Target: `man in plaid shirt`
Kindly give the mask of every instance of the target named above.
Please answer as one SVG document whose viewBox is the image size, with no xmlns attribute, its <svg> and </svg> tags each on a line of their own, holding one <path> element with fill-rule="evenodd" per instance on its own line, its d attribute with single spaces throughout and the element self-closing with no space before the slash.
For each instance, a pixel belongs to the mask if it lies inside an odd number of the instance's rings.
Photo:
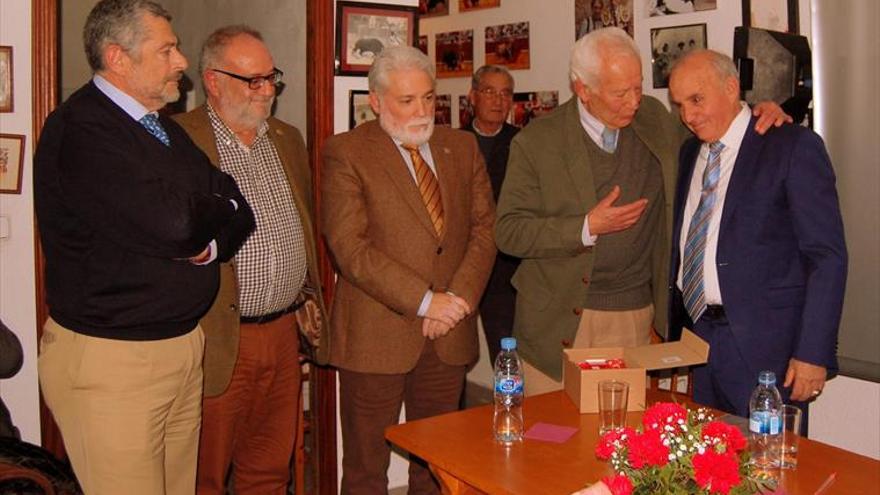
<svg viewBox="0 0 880 495">
<path fill-rule="evenodd" d="M 298 358 L 298 326 L 306 310 L 319 318 L 323 311 L 319 297 L 306 299 L 303 295 L 320 293 L 313 226 L 311 181 L 305 144 L 299 131 L 269 115 L 282 76 L 260 34 L 247 26 L 228 26 L 211 33 L 201 51 L 200 70 L 208 103 L 177 119 L 216 166 L 233 176 L 254 211 L 257 227 L 232 261 L 221 268 L 221 288 L 214 306 L 202 322 L 206 332 L 205 393 L 198 473 L 198 494 L 223 494 L 230 464 L 234 465 L 234 484 L 236 494 L 285 494 L 289 480 L 289 464 L 297 429 L 301 370 Z"/>
</svg>

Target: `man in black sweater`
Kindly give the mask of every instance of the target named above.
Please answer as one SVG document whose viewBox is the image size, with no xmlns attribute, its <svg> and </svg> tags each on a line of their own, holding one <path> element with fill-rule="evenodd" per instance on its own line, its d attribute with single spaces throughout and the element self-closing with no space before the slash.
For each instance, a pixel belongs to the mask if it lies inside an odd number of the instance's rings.
<svg viewBox="0 0 880 495">
<path fill-rule="evenodd" d="M 474 119 L 463 129 L 475 134 L 489 174 L 495 201 L 497 202 L 506 170 L 510 145 L 519 128 L 506 123 L 513 101 L 514 79 L 504 66 L 484 65 L 474 73 L 468 98 L 474 109 Z M 480 304 L 480 315 L 487 342 L 490 364 L 500 351 L 500 342 L 502 338 L 511 336 L 514 313 L 516 292 L 510 281 L 519 263 L 519 259 L 498 251 L 490 279 Z"/>
<path fill-rule="evenodd" d="M 232 178 L 215 168 L 178 125 L 155 112 L 179 97 L 178 82 L 188 63 L 178 49 L 167 11 L 150 0 L 101 0 L 90 13 L 83 31 L 87 55 L 96 76 L 47 118 L 35 157 L 35 203 L 46 260 L 46 284 L 50 318 L 45 324 L 39 361 L 39 376 L 44 397 L 59 426 L 73 467 L 86 494 L 190 494 L 194 492 L 202 387 L 203 334 L 197 322 L 210 307 L 219 285 L 218 261 L 229 260 L 254 227 L 253 214 Z"/>
</svg>

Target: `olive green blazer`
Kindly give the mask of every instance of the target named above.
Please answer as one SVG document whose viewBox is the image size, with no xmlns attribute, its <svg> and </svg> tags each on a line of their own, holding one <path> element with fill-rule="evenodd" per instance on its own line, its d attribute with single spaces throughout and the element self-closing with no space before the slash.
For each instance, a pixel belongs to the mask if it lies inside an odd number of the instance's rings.
<svg viewBox="0 0 880 495">
<path fill-rule="evenodd" d="M 499 199 L 495 232 L 499 250 L 523 259 L 511 282 L 518 291 L 513 333 L 518 338 L 518 351 L 525 360 L 555 379 L 561 379 L 562 369 L 561 351 L 574 341 L 580 317 L 574 310 L 585 305 L 593 266 L 593 248 L 583 246 L 581 236 L 585 214 L 597 204 L 596 190 L 584 143 L 584 131 L 580 121 L 576 96 L 549 114 L 531 123 L 516 136 L 512 142 L 506 176 Z M 652 258 L 652 289 L 655 312 L 654 327 L 664 336 L 666 328 L 669 240 L 679 147 L 689 134 L 684 127 L 657 99 L 644 95 L 632 125 L 633 130 L 661 165 L 666 206 L 662 221 L 657 227 L 657 241 L 651 251 L 643 254 Z"/>
</svg>

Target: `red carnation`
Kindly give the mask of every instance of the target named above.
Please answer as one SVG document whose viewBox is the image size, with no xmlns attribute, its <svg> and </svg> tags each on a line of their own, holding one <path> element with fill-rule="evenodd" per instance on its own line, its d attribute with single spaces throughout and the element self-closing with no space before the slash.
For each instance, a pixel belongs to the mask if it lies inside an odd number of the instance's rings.
<svg viewBox="0 0 880 495">
<path fill-rule="evenodd" d="M 612 430 L 605 433 L 597 444 L 595 451 L 597 458 L 604 460 L 608 460 L 616 448 L 615 443 L 622 439 L 622 437 L 632 438 L 637 433 L 632 428 L 626 427 L 625 428 Z M 623 442 L 625 445 L 626 441 Z"/>
<path fill-rule="evenodd" d="M 628 442 L 628 459 L 630 464 L 633 468 L 640 469 L 647 465 L 661 467 L 668 463 L 669 448 L 662 443 L 659 430 L 647 430 L 643 433 L 634 435 Z"/>
<path fill-rule="evenodd" d="M 602 482 L 606 485 L 613 495 L 631 495 L 634 488 L 631 481 L 624 475 L 619 474 L 614 476 L 608 476 L 602 479 Z"/>
<path fill-rule="evenodd" d="M 643 416 L 642 423 L 646 430 L 658 429 L 662 430 L 664 425 L 669 424 L 678 424 L 679 420 L 687 421 L 687 410 L 682 406 L 678 404 L 665 402 L 655 404 L 646 410 Z"/>
<path fill-rule="evenodd" d="M 731 455 L 717 453 L 714 449 L 708 449 L 702 454 L 694 455 L 692 462 L 694 470 L 694 476 L 695 480 L 700 487 L 708 490 L 712 493 L 718 493 L 727 495 L 731 489 L 740 483 L 740 479 L 737 460 Z"/>
<path fill-rule="evenodd" d="M 738 428 L 732 425 L 719 421 L 712 421 L 705 425 L 702 430 L 702 437 L 705 439 L 717 438 L 726 445 L 728 451 L 736 452 L 740 452 L 747 446 L 747 441 Z"/>
</svg>

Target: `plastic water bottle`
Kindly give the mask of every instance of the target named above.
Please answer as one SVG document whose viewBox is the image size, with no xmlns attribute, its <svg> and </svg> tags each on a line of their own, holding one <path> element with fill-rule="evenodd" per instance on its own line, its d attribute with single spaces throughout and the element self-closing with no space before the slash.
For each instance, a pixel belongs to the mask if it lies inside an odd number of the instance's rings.
<svg viewBox="0 0 880 495">
<path fill-rule="evenodd" d="M 494 410 L 493 429 L 496 440 L 506 445 L 521 441 L 523 432 L 523 417 L 522 412 L 523 384 L 522 363 L 516 352 L 516 339 L 511 337 L 501 339 L 501 351 L 496 358 L 494 366 Z"/>
<path fill-rule="evenodd" d="M 758 384 L 751 395 L 749 407 L 750 411 L 749 423 L 751 460 L 758 472 L 775 477 L 775 471 L 780 465 L 779 453 L 782 439 L 782 430 L 781 411 L 782 401 L 780 393 L 776 387 L 776 375 L 770 371 L 763 371 L 759 373 Z"/>
</svg>

